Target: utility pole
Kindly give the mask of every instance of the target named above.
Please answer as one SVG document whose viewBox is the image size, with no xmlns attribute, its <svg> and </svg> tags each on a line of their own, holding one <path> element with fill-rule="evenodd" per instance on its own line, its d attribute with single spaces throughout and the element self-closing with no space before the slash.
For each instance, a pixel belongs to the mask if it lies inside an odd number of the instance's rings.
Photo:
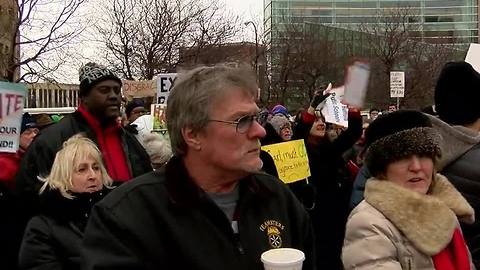
<svg viewBox="0 0 480 270">
<path fill-rule="evenodd" d="M 253 25 L 255 36 L 255 60 L 254 58 L 255 71 L 257 76 L 259 75 L 258 68 L 258 37 L 257 28 L 254 22 L 253 21 L 249 21 L 244 23 L 246 27 L 247 26 L 250 24 Z"/>
</svg>

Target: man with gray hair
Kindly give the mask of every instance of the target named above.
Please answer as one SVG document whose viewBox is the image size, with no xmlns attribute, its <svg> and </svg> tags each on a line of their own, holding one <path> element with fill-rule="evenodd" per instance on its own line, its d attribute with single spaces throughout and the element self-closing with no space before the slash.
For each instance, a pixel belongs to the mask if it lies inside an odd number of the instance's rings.
<svg viewBox="0 0 480 270">
<path fill-rule="evenodd" d="M 185 269 L 208 270 L 263 269 L 260 257 L 263 252 L 274 248 L 289 247 L 301 250 L 306 254 L 303 269 L 314 269 L 315 260 L 312 227 L 307 213 L 286 186 L 271 176 L 259 172 L 262 167 L 259 139 L 266 135 L 257 115 L 260 111 L 255 102 L 258 89 L 255 77 L 250 69 L 218 65 L 213 67 L 201 67 L 180 75 L 177 79 L 168 99 L 167 114 L 167 125 L 174 155 L 166 165 L 156 172 L 144 175 L 116 189 L 93 209 L 86 229 L 84 241 L 84 269 Z"/>
</svg>

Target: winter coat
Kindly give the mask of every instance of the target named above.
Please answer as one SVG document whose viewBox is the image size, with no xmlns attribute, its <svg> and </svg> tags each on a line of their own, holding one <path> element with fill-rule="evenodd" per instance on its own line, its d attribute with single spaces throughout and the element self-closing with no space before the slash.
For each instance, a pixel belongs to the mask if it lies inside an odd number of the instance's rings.
<svg viewBox="0 0 480 270">
<path fill-rule="evenodd" d="M 313 186 L 308 183 L 307 179 L 303 179 L 292 183 L 288 183 L 287 185 L 297 198 L 304 206 L 307 209 L 311 209 L 314 205 L 314 201 L 315 191 Z M 285 142 L 283 140 L 271 124 L 267 122 L 264 127 L 266 131 L 266 136 L 261 139 L 261 145 L 263 146 Z M 276 167 L 273 159 L 271 155 L 267 152 L 262 150 L 260 154 L 260 158 L 263 163 L 262 170 L 267 173 L 278 178 L 279 178 L 278 171 Z"/>
<path fill-rule="evenodd" d="M 291 247 L 299 249 L 305 253 L 304 270 L 314 269 L 313 263 L 315 259 L 312 227 L 307 213 L 289 190 L 276 179 L 266 174 L 254 174 L 238 181 L 239 199 L 236 209 L 236 219 L 239 233 L 235 234 L 230 221 L 222 210 L 199 187 L 194 184 L 180 158 L 175 157 L 159 170 L 142 176 L 117 188 L 93 208 L 91 217 L 87 226 L 83 243 L 85 264 L 84 270 L 95 269 L 149 269 L 246 270 L 264 269 L 260 259 L 262 252 L 275 247 Z"/>
<path fill-rule="evenodd" d="M 17 173 L 24 150 L 20 150 L 16 153 L 0 153 L 0 211 L 1 215 L 0 222 L 0 269 L 7 269 L 12 270 L 16 269 L 17 265 L 18 250 L 21 242 L 23 232 L 20 217 L 18 213 L 18 202 L 17 197 L 15 194 L 15 176 Z"/>
<path fill-rule="evenodd" d="M 437 118 L 430 116 L 434 127 L 443 137 L 442 154 L 439 171 L 447 177 L 450 181 L 465 198 L 474 209 L 476 214 L 476 222 L 470 225 L 461 223 L 462 229 L 476 267 L 480 269 L 480 223 L 478 215 L 480 212 L 480 133 L 461 126 L 451 126 Z"/>
<path fill-rule="evenodd" d="M 0 181 L 6 186 L 13 190 L 15 183 L 15 177 L 19 169 L 21 160 L 24 154 L 24 150 L 20 149 L 15 153 L 0 153 Z"/>
<path fill-rule="evenodd" d="M 261 150 L 260 155 L 260 159 L 261 159 L 263 164 L 262 167 L 262 171 L 275 177 L 278 178 L 278 172 L 273 159 L 271 155 L 267 152 L 263 150 Z"/>
<path fill-rule="evenodd" d="M 361 136 L 362 132 L 362 120 L 360 112 L 349 112 L 348 124 L 349 128 L 344 131 L 332 142 L 325 137 L 319 144 L 315 144 L 309 143 L 307 139 L 314 120 L 314 116 L 307 113 L 303 113 L 294 129 L 294 139 L 305 139 L 311 175 L 308 180 L 315 188 L 315 207 L 309 212 L 311 216 L 316 238 L 317 261 L 318 259 L 317 269 L 326 269 L 333 270 L 342 269 L 341 256 L 341 250 L 344 237 L 346 221 L 350 210 L 349 205 L 352 188 L 352 181 L 345 161 L 342 156 L 344 152 L 355 144 Z"/>
<path fill-rule="evenodd" d="M 398 270 L 402 269 L 435 270 L 432 257 L 440 252 L 450 243 L 454 231 L 458 226 L 458 219 L 467 222 L 473 222 L 474 218 L 473 210 L 469 204 L 444 176 L 437 174 L 428 195 L 420 194 L 402 187 L 394 183 L 373 178 L 366 183 L 365 198 L 351 213 L 348 220 L 342 256 L 345 269 L 355 269 L 359 270 L 376 269 Z"/>
<path fill-rule="evenodd" d="M 79 133 L 83 133 L 90 139 L 98 145 L 95 133 L 78 110 L 77 111 L 66 116 L 58 123 L 50 126 L 39 133 L 33 141 L 22 160 L 20 170 L 16 178 L 16 187 L 23 205 L 27 220 L 38 213 L 38 193 L 41 183 L 36 176 L 47 176 L 52 166 L 56 153 L 62 148 L 62 144 L 72 136 Z M 121 129 L 120 134 L 123 148 L 125 152 L 131 174 L 135 177 L 153 170 L 148 155 L 142 146 L 133 135 Z"/>
<path fill-rule="evenodd" d="M 367 180 L 371 177 L 370 173 L 365 165 L 363 165 L 360 170 L 355 179 L 353 185 L 352 196 L 351 194 L 350 205 L 351 209 L 355 208 L 364 198 L 364 193 L 365 187 Z"/>
<path fill-rule="evenodd" d="M 41 214 L 34 217 L 29 222 L 25 232 L 19 255 L 19 269 L 32 270 L 38 269 L 61 270 L 71 270 L 80 269 L 80 263 L 81 242 L 83 237 L 83 233 L 91 210 L 94 204 L 102 199 L 108 190 L 105 190 L 94 193 L 75 194 L 76 198 L 68 199 L 64 197 L 57 191 L 49 191 L 41 195 Z"/>
</svg>

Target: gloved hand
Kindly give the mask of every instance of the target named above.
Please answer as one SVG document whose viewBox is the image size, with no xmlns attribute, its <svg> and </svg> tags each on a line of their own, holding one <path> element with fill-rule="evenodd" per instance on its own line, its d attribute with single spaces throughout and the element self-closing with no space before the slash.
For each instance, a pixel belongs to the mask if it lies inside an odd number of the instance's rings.
<svg viewBox="0 0 480 270">
<path fill-rule="evenodd" d="M 324 91 L 318 90 L 315 92 L 310 104 L 314 109 L 318 107 L 319 104 L 329 97 L 331 93 L 328 92 L 332 89 L 332 85 L 330 82 L 328 86 Z"/>
</svg>

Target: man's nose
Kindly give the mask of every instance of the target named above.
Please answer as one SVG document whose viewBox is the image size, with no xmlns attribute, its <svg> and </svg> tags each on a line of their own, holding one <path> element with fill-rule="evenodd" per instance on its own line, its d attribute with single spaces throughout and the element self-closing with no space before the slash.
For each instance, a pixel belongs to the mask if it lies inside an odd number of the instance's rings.
<svg viewBox="0 0 480 270">
<path fill-rule="evenodd" d="M 248 133 L 249 137 L 252 138 L 262 138 L 266 136 L 266 132 L 264 128 L 256 121 L 253 121 Z"/>
</svg>

